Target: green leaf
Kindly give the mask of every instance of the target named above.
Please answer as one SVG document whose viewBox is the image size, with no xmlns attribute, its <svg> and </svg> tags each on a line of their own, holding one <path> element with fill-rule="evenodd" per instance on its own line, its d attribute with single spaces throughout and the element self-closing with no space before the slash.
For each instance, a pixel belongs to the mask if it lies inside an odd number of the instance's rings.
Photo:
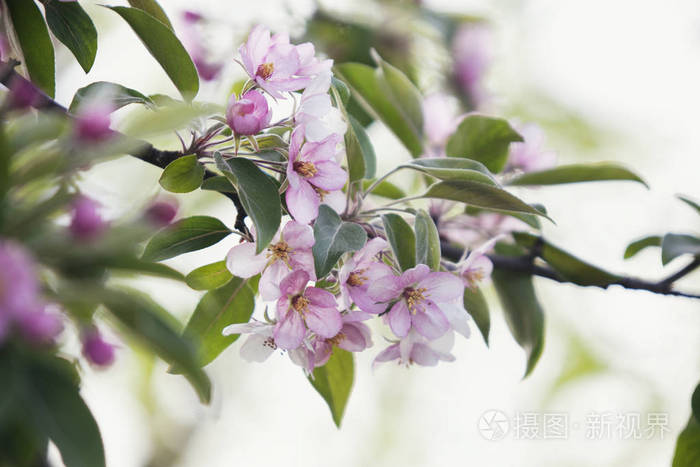
<svg viewBox="0 0 700 467">
<path fill-rule="evenodd" d="M 112 82 L 98 81 L 81 88 L 76 92 L 69 107 L 69 112 L 76 113 L 82 103 L 87 98 L 94 96 L 110 100 L 115 110 L 132 103 L 136 103 L 151 106 L 155 105 L 151 99 L 137 91 Z"/>
<path fill-rule="evenodd" d="M 697 257 L 700 256 L 700 238 L 689 235 L 668 233 L 663 238 L 661 246 L 662 250 L 662 264 L 665 265 L 677 257 L 686 254 L 690 254 Z"/>
<path fill-rule="evenodd" d="M 47 435 L 57 447 L 66 466 L 73 467 L 97 467 L 106 465 L 103 445 L 98 426 L 89 409 L 81 397 L 75 375 L 67 361 L 54 357 L 42 357 L 43 361 L 38 358 L 31 362 L 25 362 L 23 390 L 17 396 L 21 399 L 25 415 L 30 418 L 38 431 Z"/>
<path fill-rule="evenodd" d="M 165 106 L 160 106 L 154 109 L 149 110 L 143 109 L 137 109 L 137 111 L 130 113 L 130 117 L 123 127 L 122 132 L 133 138 L 144 138 L 172 132 L 190 125 L 195 119 L 216 114 L 222 109 L 217 106 L 197 103 L 187 104 L 177 102 L 173 102 Z"/>
<path fill-rule="evenodd" d="M 416 265 L 416 238 L 413 230 L 407 222 L 398 214 L 390 213 L 381 215 L 387 239 L 391 246 L 395 257 L 402 271 L 412 268 Z"/>
<path fill-rule="evenodd" d="M 159 180 L 160 185 L 166 190 L 175 193 L 186 193 L 194 191 L 202 185 L 205 170 L 203 165 L 198 162 L 197 156 L 195 154 L 177 158 L 165 168 Z"/>
<path fill-rule="evenodd" d="M 336 90 L 338 94 L 343 105 L 347 104 L 349 100 L 351 95 L 350 90 L 346 84 L 341 80 L 337 79 L 336 77 L 332 77 L 331 80 L 332 85 Z"/>
<path fill-rule="evenodd" d="M 400 110 L 402 114 L 411 124 L 413 128 L 418 134 L 422 136 L 423 124 L 423 115 L 422 111 L 423 97 L 420 92 L 406 75 L 400 70 L 382 59 L 377 53 L 373 53 L 373 58 L 380 68 L 383 74 L 384 81 L 387 83 L 386 92 L 393 100 L 394 105 Z"/>
<path fill-rule="evenodd" d="M 415 264 L 425 264 L 435 271 L 439 270 L 441 257 L 441 251 L 439 234 L 434 222 L 430 216 L 425 210 L 421 209 L 416 215 L 414 229 L 415 227 L 416 248 L 415 246 L 416 256 Z"/>
<path fill-rule="evenodd" d="M 691 402 L 692 414 L 696 421 L 700 423 L 700 384 L 698 384 L 695 389 L 693 393 L 691 398 Z"/>
<path fill-rule="evenodd" d="M 313 227 L 315 242 L 312 249 L 316 275 L 320 279 L 326 276 L 345 252 L 356 251 L 363 247 L 367 239 L 367 234 L 361 226 L 355 223 L 343 222 L 338 214 L 332 208 L 322 204 L 319 208 L 319 215 L 315 222 Z"/>
<path fill-rule="evenodd" d="M 682 195 L 678 194 L 680 195 L 676 195 L 677 198 L 685 203 L 692 208 L 699 214 L 700 214 L 700 204 L 699 204 L 693 200 L 686 196 Z"/>
<path fill-rule="evenodd" d="M 533 228 L 541 231 L 541 223 L 539 217 L 535 215 L 522 213 L 510 212 L 500 212 L 502 214 L 512 217 L 521 221 Z M 479 208 L 472 206 L 465 206 L 465 214 L 472 216 L 476 216 L 486 212 L 498 212 L 500 211 L 494 211 L 487 209 Z M 531 206 L 542 213 L 547 214 L 546 208 L 540 204 L 533 203 Z"/>
<path fill-rule="evenodd" d="M 599 286 L 603 287 L 621 280 L 620 276 L 611 273 L 590 264 L 555 246 L 540 237 L 524 232 L 512 232 L 513 237 L 517 243 L 529 249 L 538 249 L 538 255 L 543 259 L 562 276 L 567 279 L 580 285 L 589 286 Z"/>
<path fill-rule="evenodd" d="M 462 120 L 457 129 L 449 139 L 446 148 L 446 156 L 470 158 L 482 163 L 492 172 L 499 173 L 505 166 L 508 158 L 510 142 L 523 142 L 522 137 L 514 130 L 506 120 L 479 115 L 469 115 Z"/>
<path fill-rule="evenodd" d="M 212 361 L 226 348 L 238 339 L 239 335 L 232 335 L 226 336 L 222 335 L 223 328 L 230 324 L 248 322 L 255 306 L 255 298 L 245 279 L 233 277 L 226 285 L 208 292 L 203 296 L 186 326 L 183 335 L 194 341 L 199 343 L 198 362 L 200 366 L 206 365 Z"/>
<path fill-rule="evenodd" d="M 199 78 L 194 65 L 188 53 L 179 40 L 168 26 L 141 9 L 117 6 L 106 6 L 121 16 L 132 28 L 149 52 L 159 63 L 185 100 L 192 100 L 199 90 Z"/>
<path fill-rule="evenodd" d="M 354 361 L 352 353 L 342 349 L 335 347 L 331 356 L 327 363 L 323 366 L 314 369 L 312 376 L 308 378 L 311 384 L 327 403 L 332 415 L 333 420 L 337 427 L 340 427 L 344 413 L 351 391 L 354 379 Z"/>
<path fill-rule="evenodd" d="M 351 182 L 365 178 L 371 178 L 375 176 L 376 168 L 376 156 L 373 147 L 369 138 L 361 124 L 353 116 L 348 116 L 350 125 L 345 135 L 346 153 L 348 164 L 349 178 Z"/>
<path fill-rule="evenodd" d="M 475 288 L 465 287 L 463 297 L 463 306 L 474 320 L 486 344 L 489 345 L 490 319 L 488 304 L 480 288 Z"/>
<path fill-rule="evenodd" d="M 193 251 L 202 249 L 215 244 L 232 233 L 219 219 L 207 216 L 193 216 L 180 220 L 159 232 L 149 241 L 143 254 L 143 259 L 147 261 L 160 261 Z"/>
<path fill-rule="evenodd" d="M 390 182 L 386 181 L 382 181 L 372 190 L 371 194 L 374 195 L 390 199 L 398 199 L 403 198 L 407 196 L 405 192 L 400 188 L 394 184 Z M 364 180 L 363 183 L 363 190 L 367 190 L 371 186 L 375 180 Z"/>
<path fill-rule="evenodd" d="M 100 264 L 113 270 L 120 270 L 161 277 L 177 280 L 183 280 L 185 279 L 181 273 L 163 264 L 151 262 L 129 256 L 122 255 L 118 256 L 112 256 L 101 261 Z"/>
<path fill-rule="evenodd" d="M 225 176 L 236 186 L 242 204 L 255 226 L 256 232 L 256 253 L 260 253 L 267 247 L 279 228 L 281 221 L 281 206 L 278 189 L 269 177 L 263 173 L 252 161 L 242 158 L 234 158 L 228 161 L 224 161 L 219 153 L 214 153 L 218 168 L 223 171 Z"/>
<path fill-rule="evenodd" d="M 416 95 L 417 91 L 407 89 L 402 85 L 413 86 L 404 81 L 396 76 L 402 72 L 393 69 L 389 72 L 391 84 L 386 76 L 389 65 L 380 67 L 376 69 L 360 63 L 347 63 L 336 66 L 338 76 L 350 85 L 354 96 L 362 105 L 365 110 L 378 117 L 399 139 L 415 158 L 422 153 L 422 115 L 411 113 L 415 110 L 412 102 L 401 102 L 400 97 L 406 95 Z"/>
<path fill-rule="evenodd" d="M 73 54 L 85 72 L 89 72 L 94 62 L 97 50 L 97 32 L 93 23 L 90 18 L 77 1 L 73 2 L 50 1 L 44 3 L 47 23 L 55 37 L 65 45 Z"/>
<path fill-rule="evenodd" d="M 215 191 L 225 193 L 236 193 L 236 189 L 228 178 L 222 175 L 217 175 L 204 179 L 201 188 L 205 190 Z"/>
<path fill-rule="evenodd" d="M 517 342 L 526 351 L 527 363 L 524 378 L 531 373 L 540 357 L 544 344 L 544 313 L 537 299 L 531 275 L 500 269 L 494 269 L 492 276 L 494 286 L 501 302 L 505 317 L 512 334 Z M 506 245 L 499 243 L 496 247 L 496 253 L 511 256 L 519 256 L 519 248 L 512 245 Z"/>
<path fill-rule="evenodd" d="M 442 181 L 431 185 L 422 197 L 444 199 L 462 202 L 471 206 L 497 211 L 516 212 L 538 215 L 551 220 L 547 215 L 531 206 L 508 192 L 498 187 L 493 186 L 478 182 L 466 180 L 456 180 L 452 181 Z"/>
<path fill-rule="evenodd" d="M 194 270 L 187 275 L 185 279 L 187 285 L 196 290 L 211 290 L 222 286 L 229 282 L 233 276 L 231 274 L 226 267 L 226 261 L 220 261 L 200 267 Z"/>
<path fill-rule="evenodd" d="M 101 300 L 115 318 L 146 345 L 154 351 L 166 362 L 181 369 L 184 375 L 190 382 L 203 402 L 209 403 L 211 395 L 211 384 L 207 375 L 200 367 L 195 350 L 189 341 L 179 335 L 166 318 L 170 316 L 167 312 L 145 295 L 135 291 L 128 290 L 106 289 L 101 292 Z"/>
<path fill-rule="evenodd" d="M 678 438 L 672 463 L 672 467 L 695 467 L 700 465 L 700 424 L 692 414 L 687 425 Z"/>
<path fill-rule="evenodd" d="M 172 25 L 163 9 L 156 0 L 128 0 L 129 5 L 133 7 L 144 11 L 165 25 L 170 29 L 173 30 Z"/>
<path fill-rule="evenodd" d="M 648 188 L 646 182 L 637 175 L 628 169 L 618 164 L 610 163 L 592 163 L 588 164 L 581 164 L 563 165 L 550 169 L 541 171 L 525 173 L 514 178 L 507 183 L 510 185 L 551 185 L 584 182 L 599 181 L 621 180 L 636 181 Z"/>
<path fill-rule="evenodd" d="M 638 253 L 644 249 L 648 247 L 661 247 L 662 237 L 660 236 L 647 236 L 633 242 L 628 245 L 624 253 L 624 259 L 628 259 L 634 256 Z"/>
<path fill-rule="evenodd" d="M 470 181 L 479 182 L 490 185 L 498 185 L 497 181 L 485 166 L 479 162 L 464 158 L 457 158 L 448 157 L 444 158 L 418 159 L 406 164 L 399 166 L 402 168 L 408 168 L 425 173 L 441 180 L 450 181 Z"/>
<path fill-rule="evenodd" d="M 46 24 L 40 11 L 34 1 L 20 0 L 6 0 L 5 3 L 24 59 L 23 63 L 27 70 L 32 82 L 45 92 L 48 96 L 53 98 L 55 93 L 55 62 L 53 45 L 50 38 Z"/>
</svg>

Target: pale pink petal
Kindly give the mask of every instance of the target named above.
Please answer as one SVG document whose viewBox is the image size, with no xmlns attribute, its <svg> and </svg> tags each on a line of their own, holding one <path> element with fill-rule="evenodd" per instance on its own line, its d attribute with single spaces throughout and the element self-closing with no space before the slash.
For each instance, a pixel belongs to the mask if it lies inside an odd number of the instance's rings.
<svg viewBox="0 0 700 467">
<path fill-rule="evenodd" d="M 424 295 L 434 301 L 441 302 L 446 302 L 454 300 L 463 296 L 464 284 L 458 277 L 453 274 L 445 272 L 433 272 L 418 282 L 418 287 L 428 289 Z"/>
<path fill-rule="evenodd" d="M 392 344 L 376 356 L 373 363 L 373 369 L 380 363 L 396 360 L 400 358 L 399 344 Z"/>
<path fill-rule="evenodd" d="M 345 209 L 346 205 L 346 194 L 341 190 L 335 190 L 327 193 L 323 195 L 322 200 L 322 204 L 328 205 L 330 207 L 337 213 L 342 214 Z"/>
<path fill-rule="evenodd" d="M 402 289 L 400 282 L 400 278 L 391 274 L 382 277 L 371 283 L 370 284 L 367 290 L 368 296 L 377 302 L 386 303 L 398 297 Z"/>
<path fill-rule="evenodd" d="M 306 329 L 300 315 L 290 307 L 283 315 L 275 327 L 273 334 L 274 340 L 278 347 L 288 350 L 297 348 L 301 345 L 306 333 Z"/>
<path fill-rule="evenodd" d="M 293 271 L 282 280 L 280 284 L 280 290 L 284 296 L 290 296 L 297 295 L 303 292 L 305 287 L 309 280 L 309 276 L 307 272 L 303 271 Z"/>
<path fill-rule="evenodd" d="M 253 334 L 247 338 L 240 349 L 240 354 L 243 359 L 250 362 L 263 362 L 275 351 L 275 345 L 270 342 L 271 341 L 270 337 L 259 334 Z"/>
<path fill-rule="evenodd" d="M 389 325 L 394 334 L 400 337 L 406 337 L 411 326 L 411 316 L 405 301 L 402 299 L 395 304 L 387 314 Z"/>
<path fill-rule="evenodd" d="M 376 255 L 387 248 L 388 244 L 386 240 L 380 237 L 375 237 L 366 243 L 364 247 L 359 250 L 353 257 L 354 260 L 359 268 L 366 267 L 366 263 L 373 261 Z"/>
<path fill-rule="evenodd" d="M 327 191 L 339 190 L 343 188 L 348 179 L 348 174 L 339 164 L 334 161 L 324 161 L 314 163 L 317 170 L 317 174 L 307 180 L 312 184 Z"/>
<path fill-rule="evenodd" d="M 439 307 L 449 322 L 453 329 L 461 334 L 466 338 L 470 337 L 469 319 L 469 315 L 462 305 L 461 301 L 452 301 L 454 302 L 440 303 Z"/>
<path fill-rule="evenodd" d="M 434 339 L 440 337 L 450 328 L 450 324 L 441 309 L 431 300 L 426 300 L 421 303 L 423 309 L 418 311 L 410 316 L 411 322 L 416 331 L 428 339 Z"/>
<path fill-rule="evenodd" d="M 290 255 L 290 264 L 294 270 L 302 270 L 306 271 L 309 275 L 310 280 L 316 280 L 314 260 L 311 250 L 294 250 Z"/>
<path fill-rule="evenodd" d="M 291 220 L 285 226 L 283 230 L 283 237 L 285 242 L 293 249 L 309 249 L 314 245 L 315 241 L 312 228 L 308 225 L 299 223 L 295 221 Z"/>
<path fill-rule="evenodd" d="M 369 328 L 365 324 L 357 322 L 359 323 L 345 323 L 342 328 L 341 331 L 344 337 L 337 346 L 343 349 L 352 352 L 359 352 L 364 350 L 372 345 Z"/>
<path fill-rule="evenodd" d="M 419 264 L 413 268 L 406 270 L 400 277 L 400 284 L 401 288 L 412 286 L 426 277 L 430 274 L 430 269 L 427 265 L 423 264 Z"/>
<path fill-rule="evenodd" d="M 308 310 L 305 314 L 305 319 L 306 325 L 320 337 L 329 338 L 336 336 L 342 327 L 342 320 L 340 314 L 336 308 L 324 308 L 311 304 L 310 303 Z"/>
<path fill-rule="evenodd" d="M 281 282 L 290 272 L 290 270 L 284 262 L 278 260 L 274 262 L 263 271 L 258 288 L 263 301 L 270 301 L 278 299 L 282 294 L 279 287 Z"/>
<path fill-rule="evenodd" d="M 310 301 L 313 305 L 326 308 L 336 308 L 337 304 L 335 298 L 333 294 L 325 290 L 319 288 L 313 287 L 308 287 L 304 294 Z"/>
<path fill-rule="evenodd" d="M 416 343 L 413 347 L 410 356 L 410 362 L 418 364 L 422 366 L 434 366 L 438 364 L 439 358 L 438 354 L 425 344 L 421 343 Z"/>
<path fill-rule="evenodd" d="M 306 224 L 308 224 L 318 217 L 318 208 L 320 204 L 320 197 L 308 182 L 302 181 L 296 189 L 290 185 L 286 192 L 286 200 L 288 209 L 293 218 L 297 221 Z"/>
<path fill-rule="evenodd" d="M 267 259 L 265 254 L 255 255 L 255 244 L 248 242 L 244 242 L 233 247 L 228 253 L 226 259 L 226 268 L 235 276 L 243 278 L 249 278 L 261 272 L 267 263 Z"/>
</svg>

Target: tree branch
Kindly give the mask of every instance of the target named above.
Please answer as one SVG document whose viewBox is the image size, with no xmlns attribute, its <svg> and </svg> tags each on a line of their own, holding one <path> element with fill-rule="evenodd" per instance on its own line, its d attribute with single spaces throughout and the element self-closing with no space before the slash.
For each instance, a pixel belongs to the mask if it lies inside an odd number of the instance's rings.
<svg viewBox="0 0 700 467">
<path fill-rule="evenodd" d="M 674 282 L 699 266 L 700 260 L 696 259 L 690 264 L 668 278 L 658 282 L 653 282 L 632 277 L 623 277 L 617 281 L 602 285 L 592 286 L 606 289 L 612 285 L 618 285 L 626 289 L 643 290 L 658 294 L 689 298 L 700 299 L 700 294 L 696 294 L 678 291 L 671 288 Z M 522 273 L 545 278 L 561 283 L 569 283 L 579 286 L 591 286 L 587 284 L 581 284 L 563 277 L 553 269 L 535 264 L 531 254 L 515 257 L 490 254 L 486 256 L 492 261 L 494 268 Z M 462 249 L 443 241 L 441 245 L 443 257 L 452 261 L 458 261 L 463 253 Z"/>
<path fill-rule="evenodd" d="M 47 95 L 32 83 L 13 69 L 20 63 L 12 59 L 7 62 L 0 60 L 0 82 L 9 89 L 12 85 L 20 84 L 32 87 L 37 92 L 37 97 L 32 104 L 34 108 L 53 110 L 71 116 L 68 110 L 63 106 Z M 159 150 L 149 143 L 144 141 L 139 141 L 140 147 L 128 154 L 145 162 L 163 169 L 176 159 L 184 155 L 181 151 L 173 151 Z M 237 212 L 234 228 L 240 232 L 248 234 L 248 230 L 244 222 L 247 214 L 237 193 L 221 192 L 221 194 L 230 199 L 233 203 Z M 206 169 L 204 179 L 208 179 L 218 174 Z M 115 132 L 119 136 L 128 138 L 128 136 Z"/>
</svg>

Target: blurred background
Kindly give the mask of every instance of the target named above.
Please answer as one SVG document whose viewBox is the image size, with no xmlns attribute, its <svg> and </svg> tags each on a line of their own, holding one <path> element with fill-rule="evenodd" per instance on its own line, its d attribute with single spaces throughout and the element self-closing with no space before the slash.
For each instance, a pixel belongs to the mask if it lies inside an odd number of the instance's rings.
<svg viewBox="0 0 700 467">
<path fill-rule="evenodd" d="M 379 328 L 372 349 L 357 356 L 355 384 L 340 431 L 333 424 L 325 404 L 308 383 L 301 370 L 279 354 L 264 364 L 248 364 L 239 357 L 237 342 L 207 368 L 215 386 L 212 406 L 202 406 L 183 378 L 166 374 L 166 367 L 123 341 L 115 365 L 105 372 L 87 368 L 82 391 L 101 427 L 109 466 L 321 466 L 466 465 L 531 466 L 670 466 L 674 444 L 690 413 L 689 399 L 700 375 L 700 304 L 696 301 L 612 288 L 608 291 L 562 285 L 542 279 L 535 282 L 547 317 L 545 351 L 533 375 L 522 381 L 526 358 L 508 332 L 493 292 L 487 289 L 493 313 L 490 349 L 475 330 L 470 340 L 457 339 L 454 351 L 457 360 L 434 368 L 383 366 L 371 371 L 372 358 L 385 346 Z M 604 160 L 625 163 L 646 179 L 652 190 L 628 183 L 586 184 L 518 191 L 525 200 L 544 204 L 557 225 L 544 225 L 544 234 L 552 241 L 611 270 L 655 280 L 682 266 L 682 259 L 662 269 L 658 252 L 651 249 L 626 262 L 622 258 L 626 243 L 641 236 L 672 231 L 700 231 L 700 217 L 673 196 L 678 192 L 700 199 L 700 114 L 700 3 L 690 0 L 592 0 L 584 3 L 572 0 L 422 1 L 424 8 L 486 21 L 488 66 L 482 82 L 486 99 L 480 107 L 485 113 L 540 125 L 546 134 L 545 149 L 556 151 L 560 163 Z M 324 29 L 306 30 L 308 18 L 329 20 L 326 31 L 346 31 L 331 21 L 334 17 L 392 32 L 380 40 L 382 55 L 396 65 L 408 56 L 416 71 L 413 77 L 426 93 L 438 91 L 444 84 L 440 70 L 450 58 L 435 45 L 436 28 L 428 22 L 417 22 L 402 2 L 261 0 L 253 2 L 205 0 L 195 4 L 205 22 L 199 31 L 212 60 L 224 63 L 219 79 L 202 85 L 198 99 L 224 105 L 233 84 L 245 75 L 233 61 L 251 26 L 258 22 L 296 37 L 323 37 Z M 64 48 L 58 48 L 57 101 L 67 105 L 78 88 L 98 80 L 113 81 L 144 92 L 176 95 L 176 90 L 127 25 L 112 12 L 83 1 L 101 33 L 96 64 L 87 77 Z M 84 175 L 81 188 L 103 204 L 107 217 L 120 215 L 158 194 L 160 170 L 130 157 L 96 166 Z M 625 439 L 615 431 L 595 437 L 588 431 L 598 415 L 640 417 L 643 428 L 649 414 L 665 414 L 664 428 L 649 439 Z M 185 322 L 201 295 L 164 279 L 139 279 L 137 284 Z M 236 215 L 231 203 L 218 195 L 198 192 L 178 197 L 182 215 L 211 214 L 232 225 Z M 534 439 L 524 439 L 515 421 L 528 415 L 566 414 L 570 427 L 564 439 L 544 439 L 541 426 Z M 411 156 L 379 122 L 368 128 L 378 157 L 378 175 Z M 206 250 L 170 260 L 168 264 L 184 272 L 223 258 L 235 241 L 234 236 Z M 479 425 L 481 416 L 492 410 L 501 411 L 508 430 L 501 439 Z M 170 0 L 161 2 L 178 31 L 187 34 L 181 15 L 195 3 Z M 694 273 L 680 283 L 689 290 L 700 290 L 700 274 Z M 153 141 L 161 148 L 178 147 L 175 138 Z"/>
</svg>

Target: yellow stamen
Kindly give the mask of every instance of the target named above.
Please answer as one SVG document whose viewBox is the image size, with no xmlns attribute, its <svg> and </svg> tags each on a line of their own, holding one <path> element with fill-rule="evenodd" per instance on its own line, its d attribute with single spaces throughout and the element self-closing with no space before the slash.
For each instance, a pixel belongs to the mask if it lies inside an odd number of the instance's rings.
<svg viewBox="0 0 700 467">
<path fill-rule="evenodd" d="M 363 268 L 362 270 L 354 271 L 348 276 L 347 283 L 349 286 L 353 286 L 355 287 L 360 286 L 365 283 L 369 279 L 362 274 L 366 271 Z"/>
<path fill-rule="evenodd" d="M 274 70 L 274 64 L 270 62 L 271 63 L 266 63 L 259 65 L 256 71 L 256 76 L 258 76 L 265 80 L 267 80 L 272 74 Z"/>
<path fill-rule="evenodd" d="M 309 300 L 302 295 L 298 295 L 293 297 L 291 301 L 292 306 L 298 313 L 303 314 L 308 310 Z"/>
<path fill-rule="evenodd" d="M 318 171 L 315 166 L 312 162 L 302 161 L 293 161 L 293 170 L 303 177 L 308 178 L 312 177 L 317 174 Z"/>
<path fill-rule="evenodd" d="M 428 290 L 425 288 L 414 289 L 409 287 L 409 288 L 404 289 L 403 295 L 406 300 L 410 313 L 414 315 L 417 313 L 419 304 L 427 299 L 423 294 Z"/>
</svg>

